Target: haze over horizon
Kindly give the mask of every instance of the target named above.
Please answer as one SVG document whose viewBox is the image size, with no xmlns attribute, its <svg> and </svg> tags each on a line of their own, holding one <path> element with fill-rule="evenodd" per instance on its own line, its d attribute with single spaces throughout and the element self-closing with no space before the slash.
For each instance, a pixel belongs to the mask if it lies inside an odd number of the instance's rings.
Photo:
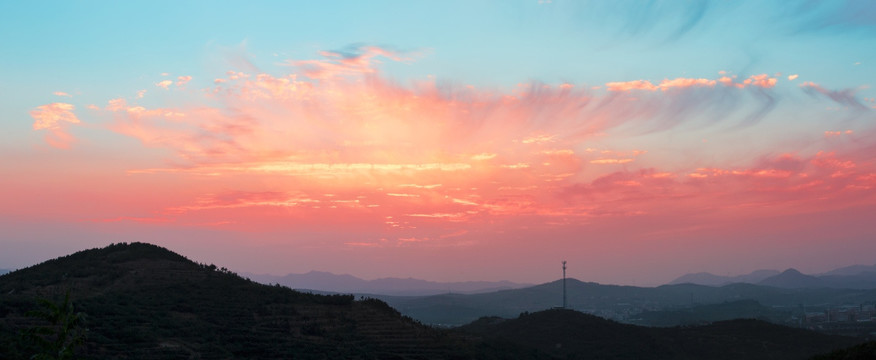
<svg viewBox="0 0 876 360">
<path fill-rule="evenodd" d="M 409 277 L 434 281 L 499 281 L 542 283 L 560 278 L 560 260 L 569 261 L 569 277 L 608 284 L 659 285 L 690 272 L 738 275 L 761 269 L 795 269 L 808 274 L 876 261 L 876 88 L 876 4 L 870 1 L 764 2 L 578 1 L 540 0 L 424 3 L 342 1 L 331 3 L 264 2 L 234 6 L 203 1 L 130 3 L 50 2 L 52 12 L 32 3 L 2 3 L 0 79 L 0 267 L 19 268 L 84 249 L 131 241 L 155 243 L 200 262 L 214 263 L 239 272 L 286 274 L 318 270 L 364 278 Z"/>
</svg>

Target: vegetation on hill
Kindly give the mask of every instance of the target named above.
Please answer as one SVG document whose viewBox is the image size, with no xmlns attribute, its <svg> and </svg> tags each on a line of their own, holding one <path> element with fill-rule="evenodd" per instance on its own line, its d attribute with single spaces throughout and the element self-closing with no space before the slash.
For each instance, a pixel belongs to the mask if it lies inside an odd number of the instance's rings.
<svg viewBox="0 0 876 360">
<path fill-rule="evenodd" d="M 567 279 L 568 307 L 623 321 L 630 321 L 643 311 L 662 309 L 682 309 L 705 304 L 717 305 L 742 300 L 753 300 L 766 307 L 798 311 L 800 305 L 872 303 L 876 295 L 876 290 L 838 289 L 787 289 L 741 283 L 715 287 L 689 284 L 667 285 L 652 288 L 646 287 L 607 285 Z M 380 297 L 403 314 L 429 324 L 452 325 L 463 325 L 484 316 L 514 317 L 523 312 L 531 312 L 559 306 L 563 297 L 562 280 L 526 288 L 499 291 L 491 293 L 467 295 L 459 294 L 447 294 L 423 297 Z M 763 311 L 755 307 L 741 307 L 737 310 L 750 310 L 755 311 L 747 314 L 740 312 L 736 316 L 761 318 L 777 321 L 781 318 L 777 311 Z M 686 323 L 697 323 L 724 320 L 699 310 L 686 314 Z M 676 325 L 664 322 L 659 325 Z"/>
<path fill-rule="evenodd" d="M 826 354 L 813 357 L 812 360 L 869 360 L 876 359 L 876 341 L 872 341 L 857 345 L 844 349 L 839 350 Z"/>
<path fill-rule="evenodd" d="M 493 317 L 483 318 L 455 330 L 506 344 L 524 345 L 561 359 L 785 359 L 805 359 L 815 354 L 827 352 L 857 343 L 857 339 L 835 336 L 830 336 L 799 329 L 785 327 L 751 319 L 746 319 L 718 322 L 704 326 L 664 328 L 649 328 L 619 323 L 571 310 L 555 309 L 529 314 L 523 314 L 515 319 L 504 319 Z"/>
<path fill-rule="evenodd" d="M 83 251 L 4 275 L 0 279 L 0 350 L 0 359 L 30 358 L 32 349 L 21 338 L 20 333 L 36 324 L 27 313 L 39 307 L 36 298 L 56 301 L 68 291 L 77 312 L 87 314 L 87 339 L 78 354 L 92 359 L 127 358 L 149 359 L 190 358 L 330 359 L 339 358 L 378 359 L 395 358 L 489 358 L 501 355 L 500 349 L 481 348 L 405 317 L 381 301 L 366 299 L 355 301 L 352 295 L 317 295 L 299 292 L 284 287 L 256 284 L 215 265 L 198 264 L 165 249 L 149 244 L 114 244 L 105 248 Z"/>
<path fill-rule="evenodd" d="M 117 359 L 200 359 L 213 358 L 288 359 L 502 359 L 612 358 L 695 359 L 751 358 L 799 359 L 855 344 L 856 339 L 835 337 L 753 321 L 734 321 L 698 327 L 657 329 L 626 325 L 570 310 L 552 310 L 523 315 L 516 319 L 484 318 L 455 331 L 425 326 L 377 299 L 356 299 L 351 295 L 318 295 L 252 282 L 216 265 L 199 264 L 160 247 L 143 243 L 122 244 L 72 254 L 0 276 L 0 359 L 62 358 Z"/>
<path fill-rule="evenodd" d="M 636 319 L 630 319 L 631 323 L 639 325 L 664 327 L 686 325 L 695 325 L 742 318 L 754 318 L 774 323 L 780 323 L 790 316 L 789 312 L 764 306 L 754 300 L 739 300 L 717 304 L 699 305 L 684 309 L 676 310 L 646 311 L 636 315 Z"/>
</svg>

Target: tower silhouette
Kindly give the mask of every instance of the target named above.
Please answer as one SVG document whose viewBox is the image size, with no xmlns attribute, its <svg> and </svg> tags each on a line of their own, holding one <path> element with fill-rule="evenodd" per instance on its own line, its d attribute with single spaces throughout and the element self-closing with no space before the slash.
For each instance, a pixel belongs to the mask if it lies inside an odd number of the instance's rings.
<svg viewBox="0 0 876 360">
<path fill-rule="evenodd" d="M 567 306 L 566 284 L 566 283 L 566 260 L 562 261 L 563 269 L 563 308 L 565 309 Z"/>
</svg>

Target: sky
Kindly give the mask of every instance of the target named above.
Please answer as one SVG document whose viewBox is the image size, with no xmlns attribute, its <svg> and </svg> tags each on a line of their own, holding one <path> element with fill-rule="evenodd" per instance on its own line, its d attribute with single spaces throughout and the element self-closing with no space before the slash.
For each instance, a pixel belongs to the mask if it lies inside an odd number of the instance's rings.
<svg viewBox="0 0 876 360">
<path fill-rule="evenodd" d="M 21 268 L 76 251 L 121 242 L 141 241 L 159 244 L 199 262 L 214 263 L 237 272 L 283 274 L 319 270 L 365 278 L 410 277 L 439 281 L 498 280 L 539 283 L 561 278 L 561 261 L 568 261 L 568 276 L 588 282 L 652 286 L 693 271 L 735 276 L 759 269 L 794 269 L 815 274 L 851 264 L 876 264 L 876 3 L 869 1 L 533 1 L 261 1 L 252 3 L 203 1 L 66 1 L 0 2 L 0 268 Z"/>
</svg>

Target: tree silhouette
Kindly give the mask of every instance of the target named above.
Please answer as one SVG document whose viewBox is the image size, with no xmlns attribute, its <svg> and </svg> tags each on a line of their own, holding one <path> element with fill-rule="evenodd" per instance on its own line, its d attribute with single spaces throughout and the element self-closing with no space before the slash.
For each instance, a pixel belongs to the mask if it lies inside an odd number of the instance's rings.
<svg viewBox="0 0 876 360">
<path fill-rule="evenodd" d="M 35 326 L 25 330 L 25 337 L 33 344 L 35 353 L 30 360 L 58 360 L 75 358 L 75 350 L 85 342 L 85 331 L 83 327 L 85 320 L 85 314 L 81 312 L 75 312 L 74 307 L 70 299 L 69 289 L 60 303 L 55 303 L 46 299 L 38 299 L 39 309 L 27 312 L 28 316 L 48 323 L 47 325 Z"/>
</svg>

